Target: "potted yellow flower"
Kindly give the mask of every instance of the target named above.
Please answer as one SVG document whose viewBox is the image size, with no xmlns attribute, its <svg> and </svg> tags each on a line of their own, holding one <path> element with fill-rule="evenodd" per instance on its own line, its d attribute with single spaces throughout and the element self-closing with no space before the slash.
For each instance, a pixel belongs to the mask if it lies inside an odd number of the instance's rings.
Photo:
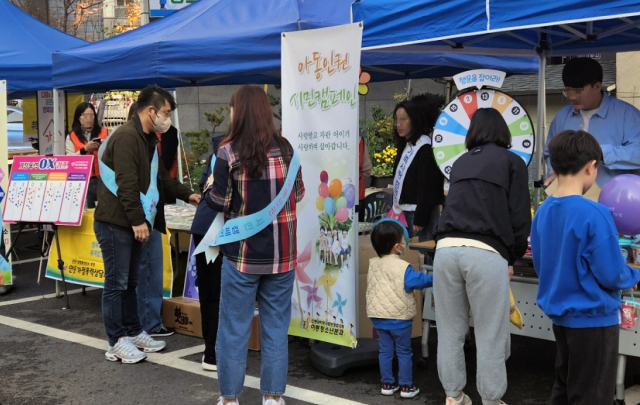
<svg viewBox="0 0 640 405">
<path fill-rule="evenodd" d="M 394 164 L 397 154 L 397 150 L 395 146 L 387 145 L 382 151 L 373 153 L 372 170 L 371 174 L 372 176 L 372 180 L 371 187 L 384 188 L 390 187 L 393 181 L 393 176 Z"/>
</svg>

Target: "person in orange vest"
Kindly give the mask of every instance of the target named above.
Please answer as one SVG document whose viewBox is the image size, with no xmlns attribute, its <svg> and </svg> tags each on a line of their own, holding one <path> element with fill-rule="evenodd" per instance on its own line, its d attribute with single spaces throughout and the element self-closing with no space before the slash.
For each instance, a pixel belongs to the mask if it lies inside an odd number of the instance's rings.
<svg viewBox="0 0 640 405">
<path fill-rule="evenodd" d="M 79 104 L 76 108 L 72 125 L 72 130 L 65 143 L 66 155 L 93 155 L 94 159 L 88 186 L 85 204 L 87 208 L 95 208 L 97 199 L 97 191 L 99 175 L 98 149 L 102 141 L 108 137 L 108 130 L 100 126 L 96 118 L 96 114 L 93 104 L 85 102 Z"/>
</svg>

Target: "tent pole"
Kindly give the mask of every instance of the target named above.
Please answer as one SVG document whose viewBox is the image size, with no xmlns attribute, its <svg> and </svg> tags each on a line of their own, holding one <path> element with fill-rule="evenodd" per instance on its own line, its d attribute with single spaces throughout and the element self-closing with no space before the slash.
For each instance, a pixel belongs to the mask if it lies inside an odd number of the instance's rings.
<svg viewBox="0 0 640 405">
<path fill-rule="evenodd" d="M 183 174 L 181 158 L 181 149 L 183 148 L 182 139 L 179 122 L 179 115 L 177 109 L 174 112 L 174 125 L 178 132 L 178 150 L 177 157 L 178 179 L 179 183 L 183 183 Z M 173 94 L 174 99 L 177 103 L 177 93 L 174 89 Z"/>
<path fill-rule="evenodd" d="M 545 52 L 543 49 L 539 54 L 538 92 L 537 118 L 536 141 L 537 142 L 535 156 L 537 164 L 535 181 L 539 181 L 541 177 L 546 175 L 546 165 L 543 159 L 543 154 L 546 135 L 545 136 L 546 120 L 546 71 L 546 57 Z M 536 186 L 534 193 L 534 210 L 536 210 L 540 204 L 540 196 L 541 188 Z"/>
<path fill-rule="evenodd" d="M 58 112 L 61 106 L 59 104 L 59 89 L 53 89 L 53 143 L 53 155 L 64 155 L 64 138 L 61 140 L 59 134 L 61 133 L 60 128 L 61 123 L 59 121 L 60 114 Z"/>
</svg>

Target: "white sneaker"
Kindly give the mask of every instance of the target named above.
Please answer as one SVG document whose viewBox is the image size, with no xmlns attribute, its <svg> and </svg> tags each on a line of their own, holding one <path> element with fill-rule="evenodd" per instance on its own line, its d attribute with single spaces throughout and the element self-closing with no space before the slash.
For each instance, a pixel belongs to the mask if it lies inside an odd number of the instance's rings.
<svg viewBox="0 0 640 405">
<path fill-rule="evenodd" d="M 134 337 L 128 337 L 127 339 L 135 346 L 146 353 L 157 352 L 165 348 L 166 344 L 166 341 L 155 340 L 143 331 L 138 335 Z"/>
<path fill-rule="evenodd" d="M 283 398 L 281 396 L 277 402 L 275 399 L 265 399 L 264 395 L 262 398 L 262 405 L 285 405 L 285 402 Z"/>
<path fill-rule="evenodd" d="M 209 371 L 217 371 L 217 365 L 212 363 L 206 362 L 205 359 L 205 354 L 204 356 L 203 354 L 201 363 L 203 369 Z"/>
<path fill-rule="evenodd" d="M 471 400 L 466 394 L 462 393 L 461 395 L 462 399 L 458 399 L 451 397 L 447 397 L 445 405 L 472 405 L 472 401 Z"/>
<path fill-rule="evenodd" d="M 139 350 L 125 337 L 121 337 L 118 341 L 114 346 L 109 346 L 108 350 L 105 354 L 105 358 L 110 361 L 117 361 L 121 359 L 122 363 L 129 364 L 137 363 L 147 358 L 146 354 Z"/>
<path fill-rule="evenodd" d="M 230 402 L 229 401 L 226 405 L 239 405 L 239 402 L 237 398 L 234 401 Z M 224 402 L 223 398 L 221 397 L 219 397 L 217 403 L 217 405 L 225 405 Z"/>
</svg>

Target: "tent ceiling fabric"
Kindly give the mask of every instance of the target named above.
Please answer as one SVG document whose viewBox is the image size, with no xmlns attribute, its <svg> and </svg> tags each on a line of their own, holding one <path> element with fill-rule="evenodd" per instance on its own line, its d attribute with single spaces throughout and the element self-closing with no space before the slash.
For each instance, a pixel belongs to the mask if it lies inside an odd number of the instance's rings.
<svg viewBox="0 0 640 405">
<path fill-rule="evenodd" d="M 11 92 L 28 92 L 51 89 L 53 88 L 52 77 L 52 52 L 60 50 L 64 50 L 81 46 L 88 43 L 87 42 L 59 31 L 37 20 L 21 10 L 7 0 L 0 0 L 0 36 L 4 39 L 0 44 L 0 80 L 7 80 L 7 90 Z"/>
<path fill-rule="evenodd" d="M 603 1 L 599 0 L 489 0 L 449 0 L 443 4 L 436 0 L 404 0 L 400 2 L 390 2 L 383 0 L 362 0 L 353 5 L 353 21 L 364 21 L 363 49 L 408 53 L 433 52 L 448 52 L 474 54 L 513 55 L 534 55 L 543 50 L 547 56 L 636 50 L 640 49 L 640 1 L 622 0 Z"/>
<path fill-rule="evenodd" d="M 286 32 L 349 23 L 352 0 L 335 0 L 320 2 L 316 0 L 200 0 L 171 15 L 124 34 L 76 49 L 53 54 L 55 88 L 91 91 L 141 88 L 148 84 L 156 84 L 169 88 L 186 86 L 253 83 L 276 84 L 280 82 L 281 33 Z M 370 72 L 374 81 L 424 77 L 440 77 L 454 74 L 464 70 L 489 66 L 513 73 L 533 73 L 538 69 L 535 58 L 470 57 L 463 55 L 421 55 L 390 53 L 363 54 L 362 65 L 367 69 L 375 65 L 379 70 Z"/>
</svg>

